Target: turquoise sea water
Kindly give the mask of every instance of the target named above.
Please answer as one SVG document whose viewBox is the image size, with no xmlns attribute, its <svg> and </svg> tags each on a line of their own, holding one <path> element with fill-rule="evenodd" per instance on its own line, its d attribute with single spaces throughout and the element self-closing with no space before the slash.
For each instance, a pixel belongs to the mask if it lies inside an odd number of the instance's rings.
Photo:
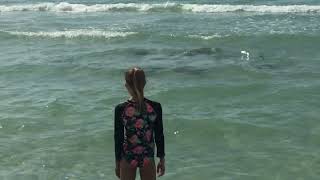
<svg viewBox="0 0 320 180">
<path fill-rule="evenodd" d="M 320 176 L 320 125 L 319 121 L 320 91 L 320 1 L 284 0 L 254 1 L 248 0 L 202 1 L 130 1 L 74 0 L 65 2 L 59 1 L 21 0 L 5 1 L 1 0 L 0 6 L 0 180 L 60 180 L 64 179 L 81 180 L 114 180 L 113 117 L 114 106 L 128 98 L 123 79 L 123 71 L 132 66 L 141 66 L 147 73 L 146 97 L 162 103 L 165 130 L 167 171 L 162 180 L 212 180 L 317 180 Z"/>
</svg>

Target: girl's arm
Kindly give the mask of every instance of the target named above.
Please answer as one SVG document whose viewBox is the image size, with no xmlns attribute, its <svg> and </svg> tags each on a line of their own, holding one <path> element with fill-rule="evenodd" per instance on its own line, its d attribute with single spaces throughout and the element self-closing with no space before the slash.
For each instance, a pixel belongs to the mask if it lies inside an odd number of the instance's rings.
<svg viewBox="0 0 320 180">
<path fill-rule="evenodd" d="M 114 140 L 115 156 L 116 164 L 118 165 L 121 159 L 122 151 L 122 146 L 124 139 L 124 127 L 122 123 L 121 116 L 121 106 L 117 105 L 115 108 L 114 113 Z"/>
<path fill-rule="evenodd" d="M 163 129 L 162 112 L 162 108 L 160 103 L 158 103 L 158 105 L 156 107 L 157 117 L 155 123 L 155 139 L 157 150 L 157 157 L 160 157 L 158 158 L 163 159 L 165 155 L 165 149 Z"/>
</svg>

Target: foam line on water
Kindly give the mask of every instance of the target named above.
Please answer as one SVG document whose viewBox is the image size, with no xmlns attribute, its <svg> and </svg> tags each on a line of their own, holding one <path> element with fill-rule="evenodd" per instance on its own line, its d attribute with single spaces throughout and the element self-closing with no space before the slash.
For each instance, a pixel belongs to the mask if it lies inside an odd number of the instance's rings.
<svg viewBox="0 0 320 180">
<path fill-rule="evenodd" d="M 44 31 L 33 32 L 19 31 L 2 31 L 12 35 L 22 36 L 35 37 L 40 37 L 59 38 L 71 38 L 84 37 L 103 38 L 104 38 L 125 37 L 130 35 L 137 34 L 136 32 L 120 32 L 112 31 L 94 30 L 90 30 L 83 29 L 79 30 L 75 30 L 59 31 L 46 32 Z"/>
<path fill-rule="evenodd" d="M 46 3 L 32 4 L 18 5 L 0 6 L 0 11 L 4 12 L 13 11 L 43 11 L 64 12 L 103 12 L 110 11 L 125 10 L 144 11 L 148 11 L 152 9 L 163 9 L 173 7 L 177 6 L 176 5 L 175 3 L 157 4 L 135 3 L 126 3 L 104 4 L 96 4 L 92 5 L 80 4 L 73 4 L 65 2 L 60 2 L 62 3 Z"/>
<path fill-rule="evenodd" d="M 206 13 L 215 13 L 238 12 L 245 12 L 268 13 L 320 13 L 320 5 L 235 5 L 199 4 L 193 4 L 171 3 L 162 3 L 158 4 L 146 3 L 122 3 L 100 4 L 95 4 L 91 5 L 85 4 L 74 4 L 66 2 L 61 2 L 59 3 L 48 3 L 26 4 L 4 5 L 0 5 L 0 12 L 23 11 L 39 11 L 62 12 L 97 12 L 120 11 L 173 11 L 177 12 L 181 11 L 183 12 Z"/>
<path fill-rule="evenodd" d="M 215 35 L 188 35 L 189 38 L 193 38 L 198 39 L 208 40 L 212 39 L 219 38 L 227 37 L 227 35 L 223 36 L 218 34 L 213 34 Z"/>
<path fill-rule="evenodd" d="M 315 6 L 307 5 L 289 5 L 285 6 L 267 5 L 206 5 L 186 4 L 182 4 L 182 9 L 187 11 L 203 13 L 213 13 L 234 12 L 246 12 L 267 13 L 319 13 L 320 11 L 320 6 L 314 5 Z"/>
</svg>

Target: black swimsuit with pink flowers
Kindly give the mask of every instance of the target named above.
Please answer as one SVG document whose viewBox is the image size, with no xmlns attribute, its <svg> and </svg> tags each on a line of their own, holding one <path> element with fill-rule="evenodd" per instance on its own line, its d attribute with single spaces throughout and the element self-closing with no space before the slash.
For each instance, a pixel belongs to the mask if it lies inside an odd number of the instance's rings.
<svg viewBox="0 0 320 180">
<path fill-rule="evenodd" d="M 147 111 L 140 114 L 136 109 L 137 103 L 133 101 L 129 100 L 123 103 L 119 104 L 115 107 L 114 128 L 115 156 L 116 160 L 119 161 L 123 158 L 133 167 L 142 167 L 146 165 L 154 158 L 155 143 L 157 148 L 157 157 L 161 158 L 165 156 L 164 147 L 163 122 L 162 124 L 162 108 L 160 103 L 144 98 L 144 101 L 146 105 Z"/>
</svg>

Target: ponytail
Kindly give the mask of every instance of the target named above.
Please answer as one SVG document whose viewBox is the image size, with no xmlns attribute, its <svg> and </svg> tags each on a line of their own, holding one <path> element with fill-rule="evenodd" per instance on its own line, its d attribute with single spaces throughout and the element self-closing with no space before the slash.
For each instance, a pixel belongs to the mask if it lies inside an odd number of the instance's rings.
<svg viewBox="0 0 320 180">
<path fill-rule="evenodd" d="M 130 69 L 126 72 L 126 76 L 125 77 L 127 85 L 129 85 L 130 89 L 132 90 L 132 94 L 131 94 L 133 97 L 137 102 L 137 111 L 141 113 L 145 111 L 146 107 L 145 108 L 144 97 L 144 87 L 146 83 L 145 76 L 145 74 L 143 70 L 135 67 L 135 68 Z"/>
</svg>

